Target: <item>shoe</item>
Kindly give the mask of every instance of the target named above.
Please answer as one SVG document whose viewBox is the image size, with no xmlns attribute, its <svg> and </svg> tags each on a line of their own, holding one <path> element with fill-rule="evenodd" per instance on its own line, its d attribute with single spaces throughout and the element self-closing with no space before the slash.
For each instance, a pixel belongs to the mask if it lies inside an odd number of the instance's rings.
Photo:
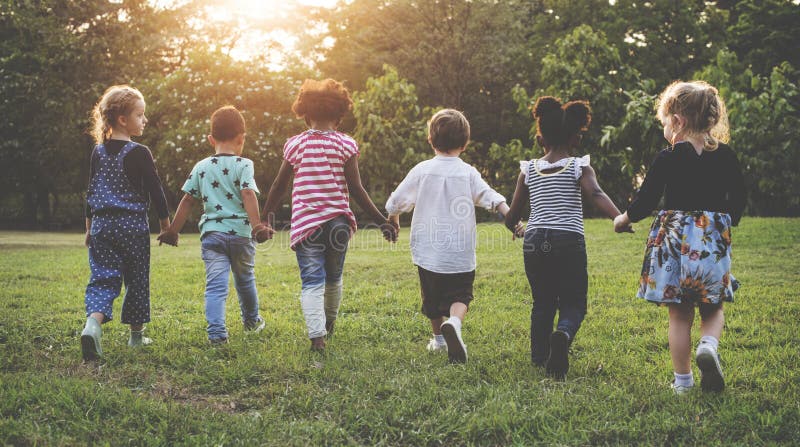
<svg viewBox="0 0 800 447">
<path fill-rule="evenodd" d="M 428 351 L 432 353 L 447 352 L 447 344 L 445 343 L 441 343 L 443 344 L 438 343 L 435 338 L 431 338 L 426 348 Z"/>
<path fill-rule="evenodd" d="M 550 353 L 545 365 L 546 373 L 551 376 L 559 380 L 565 380 L 569 367 L 568 359 L 569 337 L 567 333 L 563 331 L 557 330 L 550 335 Z"/>
<path fill-rule="evenodd" d="M 262 331 L 265 327 L 265 320 L 259 315 L 255 320 L 249 321 L 244 323 L 244 329 L 249 332 L 258 333 Z"/>
<path fill-rule="evenodd" d="M 324 352 L 326 346 L 325 341 L 323 337 L 316 337 L 311 339 L 311 351 L 318 352 Z"/>
<path fill-rule="evenodd" d="M 722 370 L 717 352 L 708 343 L 701 343 L 698 347 L 696 353 L 696 361 L 701 373 L 701 388 L 706 391 L 710 391 L 719 392 L 723 390 L 725 386 Z"/>
<path fill-rule="evenodd" d="M 466 363 L 467 359 L 467 351 L 466 346 L 463 342 L 460 329 L 458 329 L 448 320 L 441 325 L 441 332 L 445 339 L 448 355 L 448 359 L 450 363 Z"/>
<path fill-rule="evenodd" d="M 129 347 L 141 347 L 146 346 L 152 344 L 152 339 L 143 336 L 144 327 L 141 331 L 135 331 L 131 330 L 129 339 L 128 344 Z"/>
<path fill-rule="evenodd" d="M 228 344 L 228 338 L 226 337 L 219 337 L 221 338 L 217 338 L 209 339 L 209 343 L 213 346 Z"/>
<path fill-rule="evenodd" d="M 680 396 L 688 394 L 693 388 L 693 386 L 691 386 L 677 385 L 673 382 L 670 386 L 672 390 L 676 395 Z"/>
<path fill-rule="evenodd" d="M 81 334 L 81 347 L 83 360 L 87 362 L 99 360 L 102 355 L 101 341 L 102 333 L 102 329 L 100 323 L 95 319 L 91 317 L 88 317 L 84 328 Z"/>
<path fill-rule="evenodd" d="M 326 338 L 330 338 L 333 334 L 334 333 L 335 319 L 328 321 L 326 321 L 325 325 L 326 333 L 327 331 Z"/>
</svg>

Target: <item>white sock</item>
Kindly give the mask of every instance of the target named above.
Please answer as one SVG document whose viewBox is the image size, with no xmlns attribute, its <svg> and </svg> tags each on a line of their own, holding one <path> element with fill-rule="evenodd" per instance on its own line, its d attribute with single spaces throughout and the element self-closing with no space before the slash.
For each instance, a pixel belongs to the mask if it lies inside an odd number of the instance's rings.
<svg viewBox="0 0 800 447">
<path fill-rule="evenodd" d="M 458 330 L 460 330 L 462 325 L 462 321 L 457 317 L 455 316 L 451 316 L 447 321 L 451 323 Z"/>
<path fill-rule="evenodd" d="M 694 382 L 693 373 L 684 374 L 680 374 L 674 371 L 675 382 L 674 382 L 676 386 L 690 387 L 694 386 Z"/>
<path fill-rule="evenodd" d="M 441 334 L 438 335 L 434 334 L 434 338 L 436 343 L 440 345 L 442 345 L 446 344 L 446 342 L 444 336 Z"/>
<path fill-rule="evenodd" d="M 708 335 L 704 336 L 702 336 L 700 340 L 700 344 L 708 344 L 715 350 L 713 351 L 717 351 L 719 343 L 719 340 L 715 337 Z"/>
</svg>

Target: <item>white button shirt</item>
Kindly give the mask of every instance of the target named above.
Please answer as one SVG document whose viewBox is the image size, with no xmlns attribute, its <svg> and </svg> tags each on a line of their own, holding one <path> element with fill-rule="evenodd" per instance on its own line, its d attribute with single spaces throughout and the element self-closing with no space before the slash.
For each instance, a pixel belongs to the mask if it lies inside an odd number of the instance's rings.
<svg viewBox="0 0 800 447">
<path fill-rule="evenodd" d="M 432 159 L 416 164 L 387 200 L 386 209 L 389 214 L 398 214 L 414 210 L 411 227 L 410 244 L 414 264 L 432 272 L 443 273 L 461 273 L 476 270 L 476 257 L 475 250 L 477 237 L 475 213 L 475 205 L 494 212 L 500 204 L 506 202 L 505 198 L 490 187 L 475 168 L 456 157 L 438 155 Z"/>
</svg>

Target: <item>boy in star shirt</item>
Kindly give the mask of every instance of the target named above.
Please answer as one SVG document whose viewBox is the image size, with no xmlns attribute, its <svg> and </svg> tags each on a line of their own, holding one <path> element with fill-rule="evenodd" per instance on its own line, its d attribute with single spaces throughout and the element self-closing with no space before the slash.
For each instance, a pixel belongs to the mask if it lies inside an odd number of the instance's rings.
<svg viewBox="0 0 800 447">
<path fill-rule="evenodd" d="M 241 156 L 245 137 L 245 122 L 240 112 L 232 106 L 225 106 L 215 111 L 211 117 L 211 134 L 207 139 L 215 149 L 215 154 L 197 163 L 182 188 L 185 194 L 180 203 L 171 226 L 158 238 L 161 242 L 177 244 L 178 236 L 195 201 L 203 205 L 203 214 L 199 223 L 201 238 L 202 257 L 206 272 L 205 305 L 208 339 L 213 344 L 228 343 L 228 333 L 225 321 L 225 302 L 228 294 L 229 272 L 233 273 L 245 330 L 259 332 L 266 326 L 260 315 L 254 274 L 255 244 L 252 236 L 264 232 L 272 233 L 272 229 L 260 223 L 257 197 L 258 189 L 255 182 L 253 162 Z"/>
</svg>

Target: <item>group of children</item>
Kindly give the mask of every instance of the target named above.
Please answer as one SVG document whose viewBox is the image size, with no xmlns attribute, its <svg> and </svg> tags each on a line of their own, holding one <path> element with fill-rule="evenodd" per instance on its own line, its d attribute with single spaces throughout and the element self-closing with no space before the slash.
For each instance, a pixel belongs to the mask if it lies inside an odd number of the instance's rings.
<svg viewBox="0 0 800 447">
<path fill-rule="evenodd" d="M 381 229 L 387 241 L 397 241 L 400 213 L 413 212 L 410 233 L 412 259 L 418 270 L 422 300 L 421 312 L 430 320 L 433 335 L 426 350 L 446 353 L 450 362 L 465 363 L 468 357 L 461 330 L 473 293 L 476 264 L 476 205 L 501 214 L 514 236 L 523 238 L 523 259 L 533 298 L 531 318 L 531 361 L 555 378 L 565 379 L 569 366 L 568 352 L 586 314 L 588 281 L 582 195 L 614 223 L 615 232 L 632 232 L 631 223 L 643 219 L 656 208 L 663 194 L 665 205 L 654 220 L 647 242 L 638 297 L 669 307 L 669 339 L 674 371 L 673 391 L 683 395 L 695 385 L 691 370 L 691 329 L 695 307 L 700 308 L 702 337 L 695 353 L 704 389 L 722 391 L 724 382 L 717 349 L 723 325 L 722 301 L 732 301 L 735 281 L 730 274 L 730 227 L 738 223 L 744 207 L 743 179 L 735 154 L 727 145 L 726 109 L 716 89 L 701 81 L 672 83 L 660 96 L 656 113 L 670 145 L 658 154 L 628 210 L 622 214 L 599 186 L 588 156 L 572 157 L 591 121 L 591 108 L 585 100 L 563 103 L 551 96 L 539 97 L 532 111 L 538 128 L 536 142 L 545 149 L 543 157 L 523 162 L 511 205 L 485 182 L 478 171 L 459 157 L 469 144 L 471 126 L 463 114 L 450 108 L 439 111 L 428 122 L 428 140 L 436 156 L 415 166 L 387 199 L 385 216 L 373 203 L 360 181 L 357 142 L 337 129 L 353 102 L 341 82 L 305 80 L 291 110 L 308 125 L 308 130 L 286 141 L 281 165 L 260 214 L 253 162 L 242 156 L 246 128 L 241 112 L 227 105 L 212 114 L 209 141 L 216 153 L 195 165 L 182 188 L 184 195 L 171 223 L 150 150 L 130 139 L 141 135 L 147 122 L 143 95 L 129 86 L 109 87 L 94 109 L 94 137 L 97 144 L 92 155 L 86 217 L 91 277 L 85 296 L 87 321 L 80 340 L 85 361 L 101 357 L 101 324 L 112 319 L 112 304 L 125 282 L 126 292 L 120 321 L 131 326 L 130 347 L 152 342 L 141 334 L 149 317 L 149 233 L 146 208 L 152 199 L 160 217 L 159 242 L 177 246 L 180 232 L 194 203 L 201 204 L 201 250 L 206 272 L 205 307 L 208 338 L 213 345 L 228 342 L 225 311 L 229 274 L 232 270 L 245 330 L 258 332 L 264 328 L 254 278 L 255 244 L 273 237 L 272 217 L 292 182 L 290 245 L 297 258 L 301 281 L 300 301 L 312 350 L 322 351 L 334 329 L 342 297 L 342 272 L 348 244 L 358 225 L 349 204 L 350 195 Z M 531 208 L 526 225 L 520 221 L 526 204 Z"/>
</svg>

